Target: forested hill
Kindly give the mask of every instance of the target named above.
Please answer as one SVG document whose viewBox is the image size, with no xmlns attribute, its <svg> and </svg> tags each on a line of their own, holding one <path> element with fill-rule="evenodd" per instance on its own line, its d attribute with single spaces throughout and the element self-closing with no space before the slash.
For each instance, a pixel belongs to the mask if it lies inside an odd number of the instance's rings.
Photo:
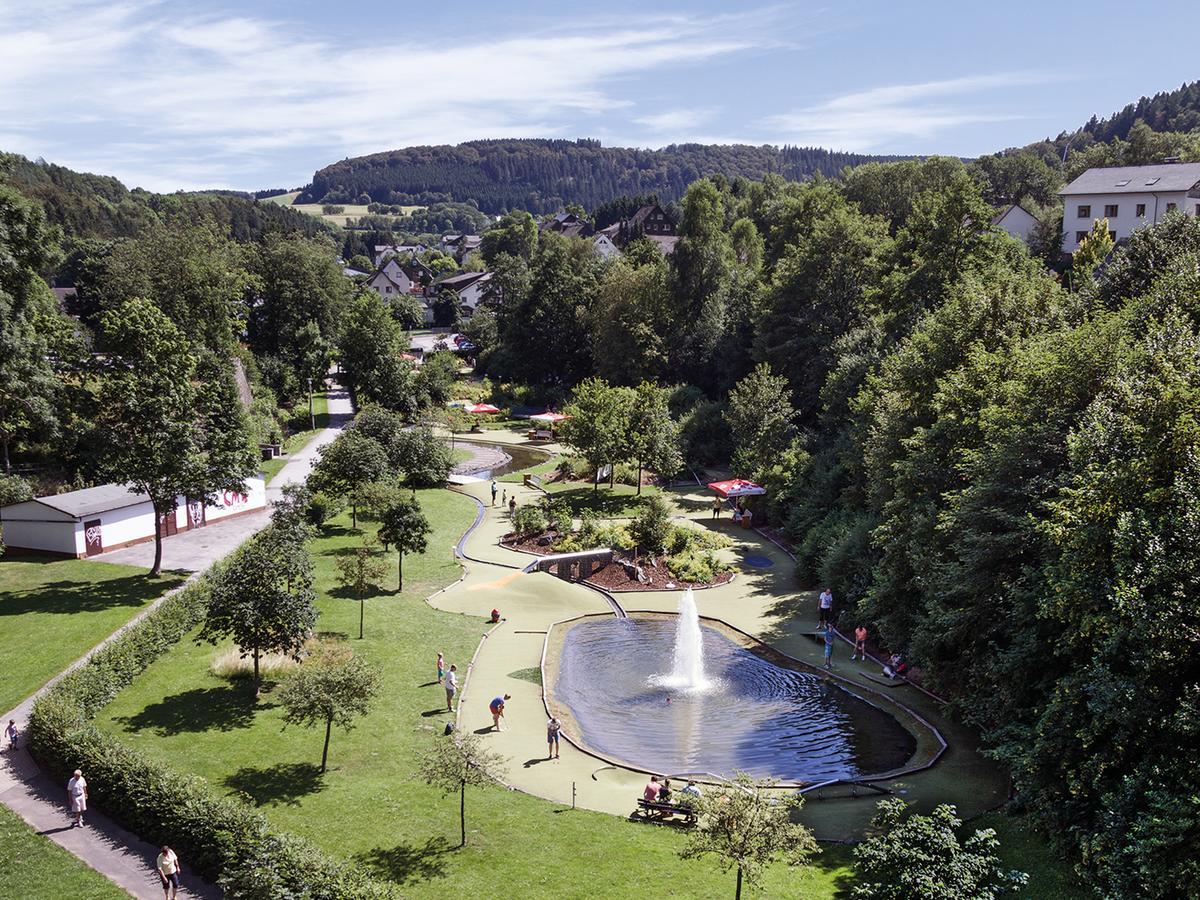
<svg viewBox="0 0 1200 900">
<path fill-rule="evenodd" d="M 475 200 L 482 211 L 494 213 L 517 208 L 539 213 L 556 211 L 573 202 L 591 209 L 618 196 L 655 193 L 664 203 L 681 197 L 688 184 L 701 177 L 717 174 L 761 179 L 766 173 L 777 173 L 796 181 L 817 173 L 833 177 L 845 166 L 884 158 L 812 148 L 734 145 L 681 144 L 657 150 L 604 147 L 596 140 L 507 139 L 474 141 L 453 146 L 418 146 L 343 160 L 315 172 L 312 184 L 297 202 L 364 202 L 362 194 L 376 202 L 404 204 Z"/>
<path fill-rule="evenodd" d="M 1106 142 L 1115 138 L 1124 140 L 1129 138 L 1130 129 L 1140 120 L 1156 132 L 1189 132 L 1200 129 L 1200 81 L 1190 82 L 1173 91 L 1156 93 L 1153 97 L 1143 97 L 1107 118 L 1098 120 L 1095 116 L 1075 132 L 1061 135 L 1068 138 L 1078 135 L 1086 135 L 1097 141 Z"/>
<path fill-rule="evenodd" d="M 44 161 L 32 161 L 20 155 L 0 153 L 0 182 L 8 183 L 26 196 L 40 203 L 49 222 L 60 227 L 68 238 L 116 238 L 137 236 L 148 226 L 170 219 L 194 224 L 204 220 L 215 222 L 233 239 L 241 241 L 258 239 L 267 231 L 300 232 L 308 236 L 330 231 L 319 219 L 278 205 L 229 192 L 159 194 L 139 189 L 130 190 L 114 177 L 82 173 Z"/>
</svg>

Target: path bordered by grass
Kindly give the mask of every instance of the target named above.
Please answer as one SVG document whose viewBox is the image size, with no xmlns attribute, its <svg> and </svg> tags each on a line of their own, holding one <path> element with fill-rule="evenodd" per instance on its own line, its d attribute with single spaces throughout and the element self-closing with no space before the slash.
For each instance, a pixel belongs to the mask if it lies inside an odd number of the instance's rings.
<svg viewBox="0 0 1200 900">
<path fill-rule="evenodd" d="M 322 430 L 328 427 L 328 400 L 326 392 L 314 393 L 313 409 L 316 428 L 295 432 L 286 439 L 283 445 L 283 451 L 286 455 L 262 462 L 260 468 L 267 483 L 278 474 L 291 456 L 300 450 Z M 307 398 L 297 406 L 293 421 L 308 424 L 308 415 Z"/>
<path fill-rule="evenodd" d="M 564 898 L 625 897 L 648 890 L 666 897 L 725 898 L 732 894 L 733 879 L 710 862 L 679 860 L 683 836 L 672 829 L 630 823 L 614 816 L 566 807 L 498 787 L 468 793 L 468 848 L 456 851 L 457 803 L 423 784 L 416 775 L 420 757 L 450 717 L 433 671 L 438 649 L 463 672 L 488 626 L 482 619 L 433 609 L 421 599 L 459 574 L 449 550 L 475 513 L 471 500 L 448 491 L 430 490 L 417 495 L 434 527 L 427 555 L 405 558 L 406 591 L 395 595 L 394 554 L 383 593 L 367 601 L 365 640 L 357 641 L 358 606 L 335 585 L 334 559 L 360 542 L 343 515 L 314 544 L 321 612 L 318 629 L 347 635 L 353 650 L 380 666 L 384 689 L 373 711 L 354 731 L 334 733 L 328 774 L 318 775 L 321 734 L 284 726 L 270 690 L 256 705 L 244 686 L 222 682 L 207 671 L 215 649 L 186 641 L 153 665 L 106 709 L 96 724 L 180 770 L 201 774 L 219 791 L 243 793 L 279 826 L 307 837 L 330 853 L 355 862 L 401 885 L 405 896 L 419 898 L 445 895 L 528 896 L 545 893 Z M 762 891 L 747 891 L 748 897 L 847 897 L 851 856 L 849 848 L 833 845 L 805 869 L 773 868 Z M 473 706 L 486 702 L 486 687 L 475 686 L 469 699 Z M 528 749 L 532 764 L 545 748 L 540 745 Z"/>
<path fill-rule="evenodd" d="M 64 897 L 73 900 L 128 900 L 129 895 L 68 852 L 35 832 L 13 811 L 0 804 L 0 900 L 59 900 Z"/>
<path fill-rule="evenodd" d="M 9 710 L 122 625 L 155 598 L 182 582 L 182 576 L 169 574 L 159 579 L 148 579 L 144 569 L 83 560 L 19 556 L 14 552 L 0 558 L 0 711 Z"/>
</svg>

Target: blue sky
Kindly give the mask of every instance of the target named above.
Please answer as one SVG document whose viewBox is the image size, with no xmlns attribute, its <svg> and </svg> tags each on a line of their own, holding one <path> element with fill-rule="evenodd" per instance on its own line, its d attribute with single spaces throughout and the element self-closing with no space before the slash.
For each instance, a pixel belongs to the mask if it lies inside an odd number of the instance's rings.
<svg viewBox="0 0 1200 900">
<path fill-rule="evenodd" d="M 977 155 L 1051 135 L 1138 98 L 1200 77 L 1185 38 L 1200 27 L 1200 3 L 890 2 L 673 3 L 453 2 L 175 2 L 171 0 L 0 0 L 0 148 L 100 173 L 151 189 L 295 187 L 307 183 L 316 168 L 345 157 L 410 145 L 498 137 L 595 137 L 610 145 L 657 147 L 681 141 L 799 144 L 877 153 Z"/>
</svg>

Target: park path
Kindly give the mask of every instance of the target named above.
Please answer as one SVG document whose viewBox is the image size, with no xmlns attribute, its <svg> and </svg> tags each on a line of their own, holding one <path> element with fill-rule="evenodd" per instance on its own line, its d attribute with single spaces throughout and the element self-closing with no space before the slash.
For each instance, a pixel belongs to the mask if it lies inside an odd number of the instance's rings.
<svg viewBox="0 0 1200 900">
<path fill-rule="evenodd" d="M 83 829 L 71 829 L 65 803 L 65 785 L 58 785 L 42 772 L 23 745 L 14 752 L 5 751 L 0 758 L 0 802 L 12 809 L 34 829 L 84 861 L 134 897 L 156 900 L 163 892 L 153 867 L 159 849 L 118 825 L 101 812 L 89 809 Z M 167 550 L 186 564 L 180 567 L 199 573 L 230 552 L 270 521 L 266 511 L 171 537 L 164 542 L 164 568 L 171 568 Z M 319 449 L 333 440 L 354 415 L 349 393 L 334 386 L 328 395 L 329 424 L 293 456 L 267 486 L 267 501 L 277 500 L 285 484 L 303 481 L 317 459 Z M 87 662 L 93 654 L 158 607 L 169 591 L 3 717 L 4 723 L 13 718 L 23 727 L 35 700 L 67 674 Z M 179 898 L 220 898 L 222 891 L 191 873 L 183 858 L 183 886 Z M 105 559 L 148 567 L 150 562 L 137 559 Z M 190 535 L 207 535 L 204 543 L 183 540 Z M 153 559 L 153 544 L 149 545 L 149 560 Z"/>
</svg>

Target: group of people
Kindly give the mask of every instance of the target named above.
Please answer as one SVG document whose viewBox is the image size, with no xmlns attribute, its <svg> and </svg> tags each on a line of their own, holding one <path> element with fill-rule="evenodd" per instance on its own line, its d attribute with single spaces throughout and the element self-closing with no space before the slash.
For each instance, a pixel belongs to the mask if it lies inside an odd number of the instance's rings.
<svg viewBox="0 0 1200 900">
<path fill-rule="evenodd" d="M 701 790 L 695 781 L 689 780 L 684 788 L 679 791 L 677 798 L 671 786 L 670 778 L 665 777 L 660 781 L 658 776 L 652 775 L 643 792 L 643 799 L 650 803 L 673 804 L 689 804 L 702 796 Z"/>
<path fill-rule="evenodd" d="M 833 626 L 833 596 L 830 588 L 825 586 L 818 598 L 818 629 L 822 631 L 824 642 L 824 668 L 832 668 L 832 656 L 837 634 Z M 890 654 L 889 663 L 884 666 L 883 672 L 889 679 L 903 678 L 909 670 L 909 665 L 900 652 Z M 868 638 L 868 628 L 860 623 L 854 630 L 854 647 L 851 660 L 861 659 L 864 663 L 867 659 L 866 645 Z"/>
<path fill-rule="evenodd" d="M 437 682 L 445 687 L 448 712 L 453 710 L 453 700 L 458 691 L 457 666 L 452 664 L 447 669 L 443 653 L 439 651 L 437 655 Z M 560 758 L 560 742 L 561 722 L 552 714 L 547 723 L 548 759 Z M 493 719 L 493 729 L 498 732 L 504 730 L 501 720 L 505 717 L 506 704 L 512 697 L 506 693 L 492 699 L 489 704 L 489 710 Z M 493 610 L 493 621 L 499 621 L 499 610 Z"/>
<path fill-rule="evenodd" d="M 753 512 L 746 505 L 744 499 L 738 498 L 735 503 L 733 514 L 734 523 L 742 525 L 746 527 L 750 527 L 752 522 Z M 719 495 L 712 500 L 712 519 L 719 519 L 725 502 Z"/>
</svg>

